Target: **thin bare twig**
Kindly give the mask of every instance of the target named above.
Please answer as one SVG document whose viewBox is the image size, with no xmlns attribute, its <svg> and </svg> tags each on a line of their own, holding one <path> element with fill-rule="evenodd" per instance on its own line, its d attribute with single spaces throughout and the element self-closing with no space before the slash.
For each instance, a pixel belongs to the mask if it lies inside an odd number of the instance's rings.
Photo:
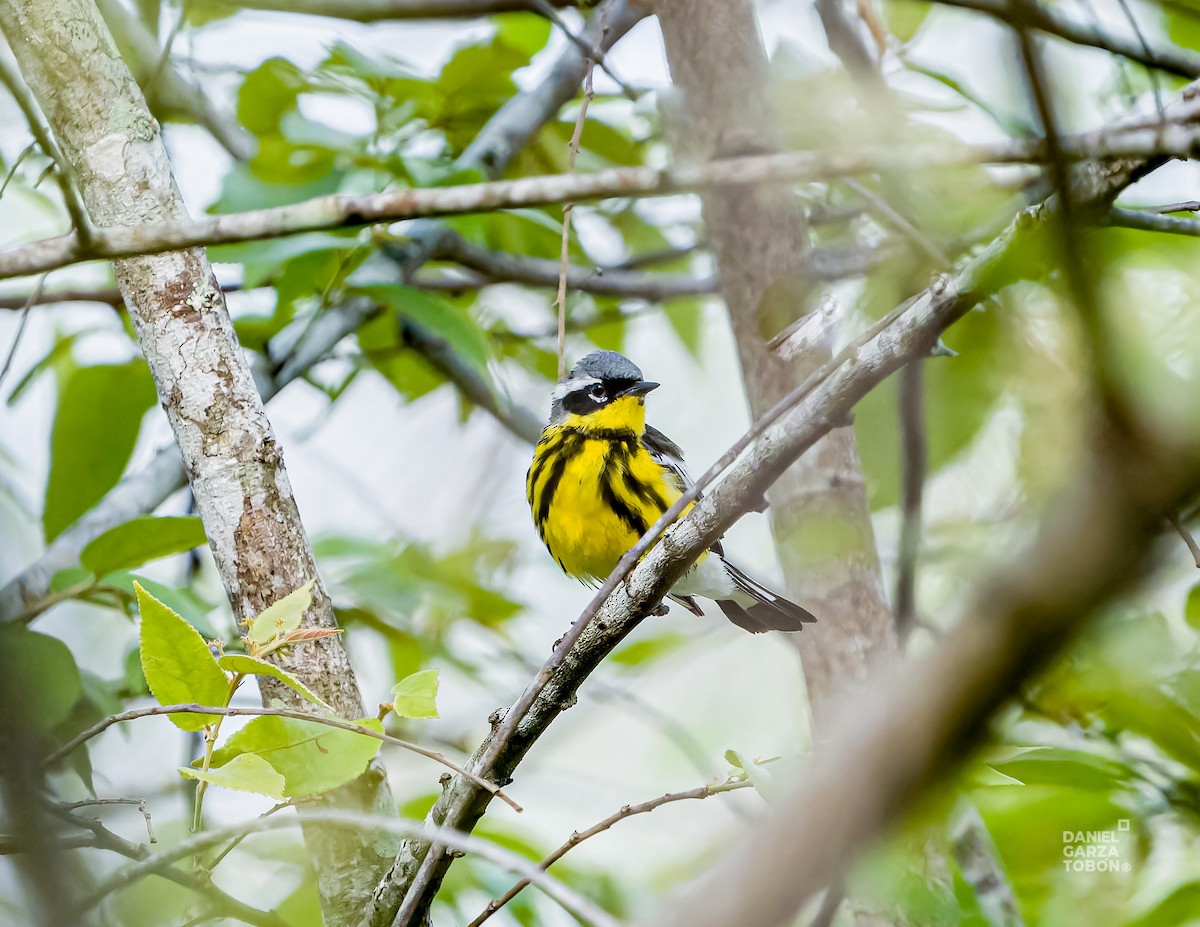
<svg viewBox="0 0 1200 927">
<path fill-rule="evenodd" d="M 1171 513 L 1167 515 L 1167 519 L 1183 540 L 1192 556 L 1198 569 L 1200 569 L 1200 544 L 1198 544 L 1194 536 L 1184 523 L 1177 513 Z"/>
<path fill-rule="evenodd" d="M 565 375 L 566 300 L 569 259 L 570 226 L 574 203 L 569 201 L 563 207 L 561 246 L 561 265 L 555 306 L 558 320 L 557 363 L 557 376 L 560 381 Z M 568 147 L 567 174 L 574 172 L 588 109 L 593 98 L 593 75 L 595 63 L 601 54 L 605 29 L 602 23 L 595 47 L 589 54 L 588 65 L 584 77 L 583 94 L 578 115 Z"/>
<path fill-rule="evenodd" d="M 10 370 L 17 352 L 29 318 L 31 309 L 40 297 L 49 272 L 45 272 L 40 276 L 37 283 L 27 299 L 21 313 L 17 328 L 3 364 L 0 368 L 0 385 L 1 387 Z"/>
<path fill-rule="evenodd" d="M 87 211 L 74 180 L 74 174 L 69 164 L 63 156 L 49 130 L 42 120 L 41 113 L 31 92 L 17 72 L 4 58 L 0 57 L 0 83 L 4 84 L 24 116 L 35 141 L 55 167 L 55 175 L 72 225 L 84 247 L 90 241 L 91 225 Z"/>
<path fill-rule="evenodd" d="M 619 810 L 586 830 L 573 832 L 567 840 L 538 864 L 537 868 L 544 872 L 568 852 L 584 841 L 609 829 L 619 822 L 633 816 L 650 812 L 666 804 L 687 800 L 702 800 L 714 795 L 745 788 L 752 787 L 752 783 L 746 779 L 727 781 L 713 785 L 708 785 L 681 792 L 669 793 L 642 803 L 622 806 Z M 478 927 L 532 883 L 526 878 L 517 883 L 503 895 L 489 902 L 485 909 L 467 927 Z"/>
<path fill-rule="evenodd" d="M 600 67 L 619 88 L 624 96 L 631 101 L 637 101 L 639 94 L 621 78 L 609 64 L 602 45 L 590 46 L 584 38 L 574 32 L 547 0 L 529 0 L 531 6 L 554 25 L 589 61 Z M 607 10 L 602 8 L 597 15 L 606 16 Z"/>
<path fill-rule="evenodd" d="M 1145 231 L 1182 235 L 1192 237 L 1200 237 L 1200 219 L 1165 214 L 1166 212 L 1184 211 L 1177 206 L 1169 209 L 1151 210 L 1136 210 L 1114 207 L 1110 210 L 1109 218 L 1111 225 Z"/>
<path fill-rule="evenodd" d="M 439 753 L 416 744 L 339 719 L 313 715 L 289 709 L 202 706 L 192 703 L 135 709 L 110 715 L 74 737 L 43 760 L 43 765 L 49 766 L 60 760 L 79 746 L 116 724 L 141 718 L 177 714 L 200 714 L 227 717 L 240 717 L 275 716 L 310 722 L 363 735 L 410 751 L 439 763 L 468 778 L 505 802 L 518 813 L 524 809 L 508 796 L 497 786 L 471 773 Z"/>
<path fill-rule="evenodd" d="M 132 805 L 136 807 L 144 819 L 149 843 L 157 843 L 157 838 L 153 830 L 152 819 L 145 799 L 123 798 L 108 798 L 104 799 L 93 799 L 74 802 L 53 806 L 67 812 L 86 807 L 117 804 L 124 805 Z"/>
</svg>

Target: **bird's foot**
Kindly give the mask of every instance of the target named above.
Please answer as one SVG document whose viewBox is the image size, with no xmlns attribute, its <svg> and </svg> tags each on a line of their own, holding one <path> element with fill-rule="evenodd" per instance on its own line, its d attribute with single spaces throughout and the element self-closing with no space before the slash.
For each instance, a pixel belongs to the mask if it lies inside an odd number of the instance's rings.
<svg viewBox="0 0 1200 927">
<path fill-rule="evenodd" d="M 669 607 L 664 600 L 659 602 L 659 603 L 648 611 L 648 617 L 663 617 L 669 614 Z"/>
</svg>

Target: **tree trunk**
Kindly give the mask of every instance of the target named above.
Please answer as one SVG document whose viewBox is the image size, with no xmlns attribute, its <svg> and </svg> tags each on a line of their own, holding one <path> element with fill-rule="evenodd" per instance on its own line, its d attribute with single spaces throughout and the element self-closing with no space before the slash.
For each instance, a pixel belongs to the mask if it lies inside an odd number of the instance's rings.
<svg viewBox="0 0 1200 927">
<path fill-rule="evenodd" d="M 116 276 L 179 447 L 192 490 L 236 618 L 241 622 L 318 574 L 276 442 L 230 320 L 223 297 L 202 249 L 115 261 Z M 133 226 L 187 218 L 156 123 L 91 0 L 13 0 L 0 4 L 0 24 L 75 176 L 92 221 L 100 227 Z M 375 881 L 391 861 L 395 843 L 341 830 L 306 828 L 328 926 L 353 923 Z M 347 655 L 337 638 L 298 646 L 281 662 L 348 719 L 365 714 Z M 334 806 L 383 810 L 393 805 L 382 771 L 373 767 L 362 779 L 325 799 Z M 318 580 L 305 622 L 309 627 L 336 627 L 331 601 Z M 282 684 L 262 685 L 264 703 L 276 698 L 302 710 L 307 704 Z"/>
<path fill-rule="evenodd" d="M 777 482 L 769 493 L 774 538 L 791 594 L 818 616 L 819 624 L 793 637 L 800 651 L 811 703 L 815 740 L 826 739 L 829 701 L 843 689 L 863 683 L 875 658 L 895 652 L 896 642 L 890 610 L 886 602 L 853 429 L 843 426 L 820 441 Z M 768 348 L 768 341 L 812 305 L 813 287 L 805 266 L 806 241 L 803 214 L 786 184 L 712 191 L 703 196 L 704 220 L 720 269 L 721 288 L 731 319 L 752 414 L 757 418 L 832 356 L 828 345 L 816 345 L 786 360 Z M 775 151 L 780 143 L 768 94 L 768 65 L 751 0 L 660 0 L 657 9 L 674 86 L 681 92 L 681 123 L 687 134 L 688 150 L 706 158 Z"/>
</svg>

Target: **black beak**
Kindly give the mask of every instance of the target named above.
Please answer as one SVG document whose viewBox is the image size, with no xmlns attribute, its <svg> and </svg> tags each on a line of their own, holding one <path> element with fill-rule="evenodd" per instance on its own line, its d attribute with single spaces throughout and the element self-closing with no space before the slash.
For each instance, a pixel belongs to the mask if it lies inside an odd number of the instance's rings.
<svg viewBox="0 0 1200 927">
<path fill-rule="evenodd" d="M 620 396 L 642 396 L 659 387 L 660 383 L 649 381 L 642 381 L 622 391 Z"/>
</svg>

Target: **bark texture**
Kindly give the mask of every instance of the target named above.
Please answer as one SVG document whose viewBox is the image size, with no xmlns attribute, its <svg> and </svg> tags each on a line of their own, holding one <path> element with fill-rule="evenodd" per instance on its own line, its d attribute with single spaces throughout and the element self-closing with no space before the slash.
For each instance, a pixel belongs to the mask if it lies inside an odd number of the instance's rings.
<svg viewBox="0 0 1200 927">
<path fill-rule="evenodd" d="M 203 251 L 195 249 L 115 261 L 116 276 L 169 420 L 235 616 L 241 621 L 318 575 L 276 441 L 235 334 L 221 293 Z M 156 123 L 91 0 L 15 0 L 0 5 L 0 25 L 78 180 L 85 205 L 96 227 L 132 226 L 187 218 Z M 348 924 L 395 851 L 388 837 L 379 846 L 348 831 L 305 829 L 319 877 L 327 925 Z M 298 646 L 281 662 L 348 719 L 364 715 L 354 675 L 342 645 L 335 639 Z M 382 771 L 373 768 L 358 782 L 326 799 L 332 805 L 381 811 L 392 806 Z M 306 625 L 335 627 L 331 601 L 318 581 Z M 263 684 L 263 697 L 303 709 L 305 705 L 286 686 Z"/>
<path fill-rule="evenodd" d="M 887 605 L 853 429 L 839 426 L 822 439 L 773 486 L 769 494 L 773 533 L 790 592 L 821 620 L 810 632 L 795 635 L 809 689 L 815 739 L 826 739 L 830 699 L 844 689 L 861 685 L 877 657 L 895 652 L 896 642 L 890 610 Z M 812 278 L 805 269 L 806 237 L 802 214 L 787 184 L 713 189 L 703 196 L 704 219 L 720 270 L 721 291 L 727 305 L 739 353 L 749 405 L 756 418 L 829 360 L 830 345 L 815 342 L 786 358 L 768 348 L 768 341 L 809 309 L 813 302 Z M 751 0 L 660 0 L 658 11 L 673 82 L 682 95 L 681 108 L 689 150 L 706 159 L 776 151 L 780 145 L 768 92 L 768 63 Z"/>
</svg>

